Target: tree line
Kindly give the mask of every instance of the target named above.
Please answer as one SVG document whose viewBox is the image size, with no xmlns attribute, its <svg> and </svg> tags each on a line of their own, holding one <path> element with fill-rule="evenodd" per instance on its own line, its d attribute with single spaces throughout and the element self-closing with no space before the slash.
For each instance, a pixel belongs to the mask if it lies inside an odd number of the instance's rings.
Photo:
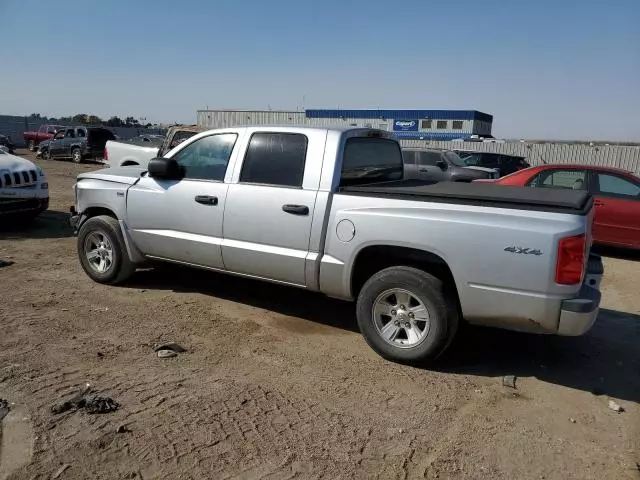
<svg viewBox="0 0 640 480">
<path fill-rule="evenodd" d="M 110 127 L 127 127 L 150 128 L 154 125 L 150 123 L 142 124 L 137 119 L 132 116 L 128 116 L 124 120 L 117 116 L 113 116 L 106 120 L 103 119 L 95 115 L 81 114 L 65 117 L 43 117 L 41 114 L 33 113 L 28 118 L 37 120 L 46 119 L 51 123 L 68 124 L 93 125 L 104 125 Z"/>
</svg>

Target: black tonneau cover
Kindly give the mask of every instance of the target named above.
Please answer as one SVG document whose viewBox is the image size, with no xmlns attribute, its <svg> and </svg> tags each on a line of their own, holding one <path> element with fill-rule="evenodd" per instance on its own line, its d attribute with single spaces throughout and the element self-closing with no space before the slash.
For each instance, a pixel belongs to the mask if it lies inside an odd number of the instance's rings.
<svg viewBox="0 0 640 480">
<path fill-rule="evenodd" d="M 346 194 L 360 195 L 421 201 L 464 204 L 502 208 L 508 208 L 566 213 L 585 214 L 589 212 L 592 207 L 593 199 L 587 192 L 578 190 L 523 187 L 496 185 L 489 183 L 477 183 L 445 182 L 431 183 L 414 180 L 400 180 L 402 181 L 384 183 L 341 187 L 338 192 Z"/>
</svg>

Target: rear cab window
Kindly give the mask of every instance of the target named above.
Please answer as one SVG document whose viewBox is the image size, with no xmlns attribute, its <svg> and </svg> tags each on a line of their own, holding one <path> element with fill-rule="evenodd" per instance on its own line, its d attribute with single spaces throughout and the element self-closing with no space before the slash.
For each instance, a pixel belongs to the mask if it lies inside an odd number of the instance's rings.
<svg viewBox="0 0 640 480">
<path fill-rule="evenodd" d="M 402 180 L 404 168 L 402 153 L 399 144 L 394 140 L 376 137 L 351 137 L 346 140 L 341 173 L 340 186 L 358 185 Z"/>
</svg>

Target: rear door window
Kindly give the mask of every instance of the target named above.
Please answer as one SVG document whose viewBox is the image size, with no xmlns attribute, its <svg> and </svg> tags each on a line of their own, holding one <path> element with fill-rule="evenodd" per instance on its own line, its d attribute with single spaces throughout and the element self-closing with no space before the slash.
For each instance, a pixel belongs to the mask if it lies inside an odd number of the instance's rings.
<svg viewBox="0 0 640 480">
<path fill-rule="evenodd" d="M 239 182 L 248 183 L 301 188 L 303 180 L 308 140 L 305 135 L 288 133 L 254 133 L 251 137 L 245 156 Z"/>
<path fill-rule="evenodd" d="M 440 152 L 422 151 L 424 152 L 419 152 L 419 164 L 422 166 L 436 166 L 438 161 L 442 160 L 442 156 Z"/>
<path fill-rule="evenodd" d="M 404 164 L 407 165 L 415 165 L 416 161 L 416 152 L 414 151 L 402 151 L 402 155 Z"/>
<path fill-rule="evenodd" d="M 640 185 L 622 177 L 614 174 L 604 173 L 597 173 L 597 193 L 604 196 L 631 199 L 640 199 Z"/>
<path fill-rule="evenodd" d="M 527 186 L 543 188 L 557 188 L 581 190 L 587 190 L 587 184 L 586 171 L 573 169 L 568 169 L 566 170 L 549 170 L 541 172 L 528 182 Z"/>
</svg>

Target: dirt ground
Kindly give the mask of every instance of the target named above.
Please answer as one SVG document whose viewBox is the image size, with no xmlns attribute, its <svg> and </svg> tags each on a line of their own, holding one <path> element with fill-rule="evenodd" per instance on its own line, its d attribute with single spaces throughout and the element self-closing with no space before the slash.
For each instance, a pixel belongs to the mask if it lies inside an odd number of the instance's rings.
<svg viewBox="0 0 640 480">
<path fill-rule="evenodd" d="M 595 479 L 640 479 L 640 258 L 605 258 L 604 307 L 590 334 L 577 338 L 534 336 L 480 328 L 466 328 L 441 363 L 427 370 L 384 362 L 367 345 L 356 330 L 353 306 L 289 288 L 191 270 L 140 271 L 127 286 L 109 287 L 93 283 L 80 268 L 66 213 L 73 202 L 72 186 L 77 174 L 97 166 L 37 161 L 47 171 L 51 188 L 51 207 L 29 228 L 4 227 L 0 232 L 0 258 L 16 262 L 0 270 L 0 397 L 14 403 L 1 432 L 0 479 L 259 478 Z M 121 404 L 116 412 L 94 415 L 79 411 L 54 415 L 49 408 L 74 393 L 85 383 Z M 171 340 L 189 350 L 173 358 L 159 359 L 151 348 L 155 342 Z M 516 375 L 516 390 L 502 385 L 504 375 Z M 618 414 L 607 406 L 612 398 L 626 410 Z"/>
</svg>

